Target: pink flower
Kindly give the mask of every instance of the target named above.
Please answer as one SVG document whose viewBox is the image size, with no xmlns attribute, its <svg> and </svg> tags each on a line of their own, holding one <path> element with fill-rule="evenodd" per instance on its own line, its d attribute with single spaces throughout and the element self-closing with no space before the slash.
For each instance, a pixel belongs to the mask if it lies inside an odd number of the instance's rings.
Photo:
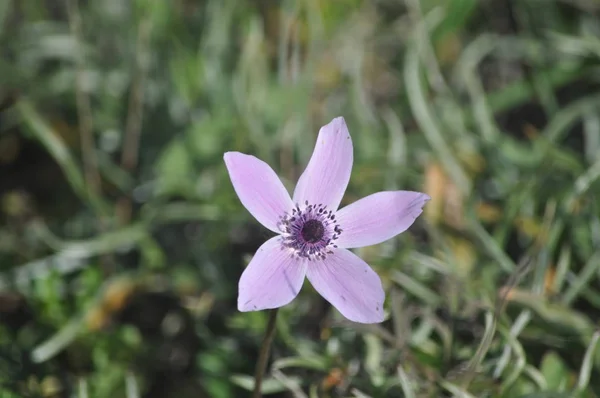
<svg viewBox="0 0 600 398">
<path fill-rule="evenodd" d="M 380 278 L 363 260 L 347 249 L 378 244 L 403 232 L 411 226 L 430 197 L 423 193 L 407 191 L 386 191 L 373 194 L 338 210 L 349 181 L 353 160 L 353 146 L 344 118 L 339 116 L 320 129 L 313 154 L 294 191 L 293 200 L 272 168 L 256 157 L 236 152 L 226 152 L 224 158 L 233 186 L 242 204 L 260 223 L 278 235 L 266 241 L 259 249 L 243 273 L 239 282 L 238 310 L 249 311 L 277 308 L 288 304 L 297 296 L 306 276 L 317 291 L 349 320 L 364 323 L 376 323 L 384 320 L 383 306 L 385 295 Z"/>
</svg>

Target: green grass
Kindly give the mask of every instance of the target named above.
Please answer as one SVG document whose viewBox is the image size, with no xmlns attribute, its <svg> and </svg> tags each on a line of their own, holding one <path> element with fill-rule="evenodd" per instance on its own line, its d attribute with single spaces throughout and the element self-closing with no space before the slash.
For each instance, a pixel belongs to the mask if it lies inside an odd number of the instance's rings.
<svg viewBox="0 0 600 398">
<path fill-rule="evenodd" d="M 353 138 L 356 162 L 343 205 L 382 189 L 422 190 L 432 196 L 424 214 L 409 231 L 390 241 L 358 252 L 381 276 L 386 289 L 386 322 L 377 326 L 348 323 L 306 283 L 298 299 L 281 310 L 264 393 L 274 397 L 464 397 L 535 398 L 600 396 L 598 339 L 600 246 L 600 102 L 598 76 L 600 9 L 593 1 L 356 0 L 338 1 L 147 0 L 90 2 L 11 0 L 0 3 L 0 397 L 249 397 L 254 366 L 268 314 L 236 311 L 237 280 L 254 251 L 269 236 L 241 206 L 229 182 L 221 155 L 229 149 L 252 153 L 272 165 L 290 190 L 309 158 L 318 129 L 336 116 L 345 116 Z"/>
</svg>

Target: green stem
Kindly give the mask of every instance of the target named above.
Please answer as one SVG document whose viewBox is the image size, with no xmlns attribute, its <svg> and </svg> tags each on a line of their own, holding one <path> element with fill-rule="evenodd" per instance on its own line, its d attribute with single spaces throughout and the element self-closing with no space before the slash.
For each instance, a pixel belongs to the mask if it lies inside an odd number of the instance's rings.
<svg viewBox="0 0 600 398">
<path fill-rule="evenodd" d="M 275 334 L 277 313 L 278 313 L 278 308 L 270 310 L 269 317 L 262 345 L 260 350 L 255 372 L 255 378 L 254 391 L 252 397 L 255 398 L 261 398 L 262 395 L 261 390 L 261 386 L 269 356 L 271 345 Z"/>
</svg>

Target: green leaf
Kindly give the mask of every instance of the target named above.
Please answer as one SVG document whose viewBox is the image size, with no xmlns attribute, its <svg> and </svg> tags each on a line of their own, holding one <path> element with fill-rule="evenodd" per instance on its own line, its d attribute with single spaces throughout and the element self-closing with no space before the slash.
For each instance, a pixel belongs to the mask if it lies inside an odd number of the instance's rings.
<svg viewBox="0 0 600 398">
<path fill-rule="evenodd" d="M 174 193 L 191 192 L 190 179 L 193 173 L 193 165 L 187 147 L 181 140 L 175 139 L 170 144 L 163 152 L 158 161 L 157 168 L 160 184 L 160 191 L 163 193 Z"/>
<path fill-rule="evenodd" d="M 560 356 L 554 351 L 549 351 L 542 359 L 540 369 L 548 384 L 548 388 L 552 390 L 558 390 L 561 386 L 565 386 L 568 376 L 568 370 Z"/>
<path fill-rule="evenodd" d="M 443 38 L 449 34 L 458 31 L 465 26 L 469 18 L 475 10 L 478 3 L 478 0 L 458 0 L 444 1 L 439 1 L 440 4 L 446 6 L 445 12 L 446 16 L 444 20 L 435 30 L 432 36 L 434 42 Z"/>
<path fill-rule="evenodd" d="M 272 364 L 273 369 L 282 369 L 291 367 L 317 370 L 326 371 L 328 368 L 326 361 L 326 359 L 319 357 L 287 357 L 289 358 L 284 358 L 274 361 L 273 366 Z"/>
<path fill-rule="evenodd" d="M 287 387 L 278 380 L 273 378 L 265 378 L 262 383 L 261 390 L 263 394 L 271 394 L 283 392 L 287 391 Z M 233 375 L 229 378 L 234 384 L 240 387 L 249 391 L 252 391 L 254 387 L 254 377 L 245 375 Z M 289 377 L 290 381 L 297 383 L 301 383 L 301 379 L 297 377 Z"/>
</svg>

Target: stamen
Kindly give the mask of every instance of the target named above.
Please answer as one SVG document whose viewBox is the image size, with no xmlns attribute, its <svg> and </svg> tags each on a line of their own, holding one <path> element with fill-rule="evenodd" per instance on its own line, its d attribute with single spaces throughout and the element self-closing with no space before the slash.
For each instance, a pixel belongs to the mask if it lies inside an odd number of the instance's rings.
<svg viewBox="0 0 600 398">
<path fill-rule="evenodd" d="M 310 261 L 315 260 L 321 260 L 325 259 L 327 254 L 333 254 L 332 249 L 337 248 L 334 242 L 338 239 L 342 231 L 335 218 L 335 213 L 322 204 L 311 204 L 306 200 L 302 208 L 297 203 L 291 214 L 284 214 L 280 220 L 279 227 L 282 233 L 282 248 L 290 249 L 294 252 L 294 256 L 302 257 Z"/>
</svg>

